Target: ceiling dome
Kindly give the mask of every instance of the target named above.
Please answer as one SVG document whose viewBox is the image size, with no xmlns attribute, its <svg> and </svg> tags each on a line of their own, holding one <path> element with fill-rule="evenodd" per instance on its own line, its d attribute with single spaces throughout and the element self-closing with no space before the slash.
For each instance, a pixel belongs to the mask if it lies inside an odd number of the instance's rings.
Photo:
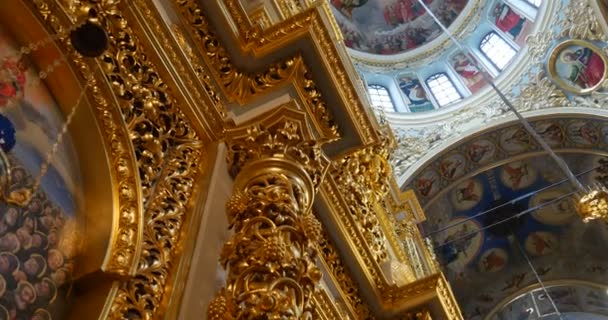
<svg viewBox="0 0 608 320">
<path fill-rule="evenodd" d="M 344 36 L 345 44 L 352 49 L 368 53 L 383 55 L 391 55 L 406 52 L 420 47 L 438 37 L 443 32 L 417 0 L 331 0 L 336 18 Z M 423 0 L 426 4 L 446 26 L 450 26 L 467 5 L 468 0 Z"/>
</svg>

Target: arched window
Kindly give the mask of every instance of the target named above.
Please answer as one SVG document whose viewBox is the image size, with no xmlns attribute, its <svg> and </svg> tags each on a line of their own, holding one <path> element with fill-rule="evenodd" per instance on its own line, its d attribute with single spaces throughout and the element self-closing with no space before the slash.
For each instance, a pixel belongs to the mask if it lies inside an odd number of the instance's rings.
<svg viewBox="0 0 608 320">
<path fill-rule="evenodd" d="M 527 2 L 538 8 L 542 4 L 542 0 L 524 0 Z"/>
<path fill-rule="evenodd" d="M 439 106 L 444 106 L 462 99 L 462 97 L 455 87 L 452 82 L 445 73 L 438 73 L 429 77 L 426 81 L 428 87 L 433 95 Z"/>
<path fill-rule="evenodd" d="M 516 53 L 515 49 L 508 44 L 504 39 L 494 32 L 490 32 L 481 40 L 480 45 L 480 49 L 483 53 L 494 65 L 498 69 L 502 71 L 515 55 Z"/>
<path fill-rule="evenodd" d="M 368 85 L 368 91 L 371 101 L 373 107 L 380 107 L 383 111 L 395 112 L 396 110 L 388 91 L 384 86 L 373 84 Z"/>
</svg>

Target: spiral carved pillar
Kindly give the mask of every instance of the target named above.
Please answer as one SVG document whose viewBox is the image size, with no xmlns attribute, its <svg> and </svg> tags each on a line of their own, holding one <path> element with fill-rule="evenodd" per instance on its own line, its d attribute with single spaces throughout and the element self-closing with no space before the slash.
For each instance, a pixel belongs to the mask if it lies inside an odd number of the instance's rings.
<svg viewBox="0 0 608 320">
<path fill-rule="evenodd" d="M 227 271 L 226 285 L 218 293 L 208 308 L 208 319 L 311 319 L 311 297 L 322 275 L 315 264 L 315 243 L 320 240 L 321 226 L 311 211 L 314 196 L 327 168 L 328 160 L 322 153 L 319 145 L 313 140 L 308 140 L 299 121 L 282 121 L 275 125 L 268 127 L 257 125 L 247 128 L 244 134 L 227 140 L 229 166 L 231 173 L 236 175 L 233 193 L 226 206 L 229 223 L 234 234 L 221 250 L 220 261 Z"/>
</svg>

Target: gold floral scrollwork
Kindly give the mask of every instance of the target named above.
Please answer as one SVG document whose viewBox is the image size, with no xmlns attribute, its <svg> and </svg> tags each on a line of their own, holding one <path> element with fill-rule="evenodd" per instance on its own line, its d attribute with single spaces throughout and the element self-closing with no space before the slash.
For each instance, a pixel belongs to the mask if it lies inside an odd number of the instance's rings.
<svg viewBox="0 0 608 320">
<path fill-rule="evenodd" d="M 321 236 L 321 225 L 311 211 L 314 195 L 322 180 L 329 162 L 320 149 L 320 144 L 306 131 L 305 122 L 282 118 L 270 124 L 263 125 L 259 123 L 245 128 L 229 131 L 227 159 L 231 174 L 236 175 L 234 192 L 226 206 L 230 226 L 235 233 L 224 246 L 220 255 L 220 261 L 228 273 L 226 286 L 217 295 L 208 307 L 208 318 L 213 319 L 312 319 L 312 298 L 321 274 L 314 261 L 317 254 L 316 245 Z"/>
<path fill-rule="evenodd" d="M 595 11 L 589 2 L 595 0 L 582 0 L 580 1 L 571 1 L 563 14 L 566 18 L 559 22 L 562 29 L 561 36 L 575 39 L 596 40 L 605 41 L 606 38 L 598 21 Z"/>
<path fill-rule="evenodd" d="M 332 174 L 340 190 L 357 225 L 364 236 L 367 243 L 374 253 L 375 260 L 379 263 L 388 260 L 387 239 L 375 211 L 375 205 L 383 202 L 389 191 L 389 181 L 392 171 L 388 160 L 394 141 L 380 132 L 381 142 L 373 146 L 365 148 L 345 157 L 338 162 Z"/>
<path fill-rule="evenodd" d="M 99 85 L 108 84 L 113 94 L 107 100 L 96 85 L 92 87 L 91 93 L 97 106 L 96 113 L 109 137 L 109 143 L 118 171 L 119 194 L 121 198 L 120 222 L 117 226 L 115 243 L 111 244 L 106 270 L 130 276 L 127 280 L 117 282 L 106 304 L 105 312 L 115 319 L 132 318 L 150 319 L 162 313 L 163 302 L 169 288 L 168 278 L 176 259 L 178 244 L 187 207 L 193 194 L 195 179 L 200 168 L 204 168 L 202 142 L 194 130 L 191 123 L 175 103 L 167 84 L 163 81 L 157 67 L 153 64 L 138 37 L 123 14 L 126 5 L 133 4 L 115 0 L 84 0 L 46 1 L 36 0 L 34 3 L 48 25 L 57 30 L 69 26 L 68 21 L 79 21 L 85 15 L 90 14 L 106 31 L 108 38 L 108 48 L 101 57 L 93 61 L 87 61 L 75 54 L 66 41 L 65 48 L 72 55 L 74 68 L 86 79 L 91 76 L 91 68 L 88 63 L 99 65 L 99 72 L 104 79 Z M 123 205 L 122 201 L 127 195 L 130 200 Z M 120 115 L 118 120 L 113 118 L 114 113 Z M 130 160 L 135 163 L 134 169 L 130 167 Z"/>
</svg>

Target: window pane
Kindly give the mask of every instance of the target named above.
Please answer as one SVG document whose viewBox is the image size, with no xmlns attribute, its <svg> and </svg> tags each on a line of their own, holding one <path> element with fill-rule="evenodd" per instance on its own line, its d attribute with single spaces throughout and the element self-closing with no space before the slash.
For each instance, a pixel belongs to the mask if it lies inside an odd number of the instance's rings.
<svg viewBox="0 0 608 320">
<path fill-rule="evenodd" d="M 427 84 L 437 102 L 440 106 L 444 106 L 462 99 L 461 95 L 459 93 L 456 89 L 454 85 L 445 73 L 439 73 L 432 76 L 427 79 Z"/>
<path fill-rule="evenodd" d="M 486 56 L 498 69 L 502 71 L 511 60 L 515 56 L 516 52 L 504 39 L 499 36 L 494 32 L 491 32 L 482 39 L 480 46 L 481 50 Z"/>
<path fill-rule="evenodd" d="M 384 110 L 384 111 L 388 111 L 392 112 L 396 111 L 393 104 L 387 89 L 385 87 L 378 85 L 368 85 L 368 91 L 370 96 L 371 102 L 373 107 L 378 107 Z"/>
</svg>

